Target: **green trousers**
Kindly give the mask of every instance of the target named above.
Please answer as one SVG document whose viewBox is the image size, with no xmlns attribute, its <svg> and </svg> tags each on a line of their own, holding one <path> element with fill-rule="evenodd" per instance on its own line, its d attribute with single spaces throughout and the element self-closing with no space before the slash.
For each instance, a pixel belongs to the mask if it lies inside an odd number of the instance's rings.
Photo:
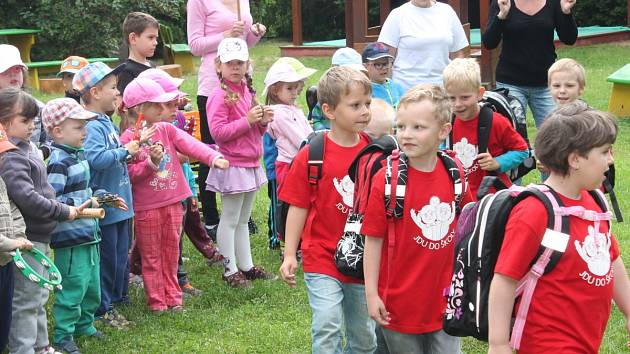
<svg viewBox="0 0 630 354">
<path fill-rule="evenodd" d="M 55 321 L 53 343 L 57 343 L 67 336 L 88 336 L 94 334 L 96 330 L 93 324 L 95 313 L 100 304 L 100 271 L 99 248 L 98 244 L 89 244 L 55 250 L 55 263 L 61 273 L 63 289 L 55 293 L 55 300 L 52 313 Z"/>
</svg>

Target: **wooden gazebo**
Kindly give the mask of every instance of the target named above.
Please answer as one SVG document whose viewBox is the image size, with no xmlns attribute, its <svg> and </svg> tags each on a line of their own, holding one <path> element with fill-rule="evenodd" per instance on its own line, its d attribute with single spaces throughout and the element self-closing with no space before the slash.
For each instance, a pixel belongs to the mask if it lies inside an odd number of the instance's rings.
<svg viewBox="0 0 630 354">
<path fill-rule="evenodd" d="M 346 45 L 361 51 L 366 44 L 377 40 L 381 27 L 392 8 L 392 0 L 379 0 L 380 22 L 378 26 L 368 27 L 368 0 L 346 0 L 345 5 L 345 15 Z M 336 47 L 312 46 L 303 46 L 302 25 L 302 0 L 292 0 L 292 47 L 282 47 L 282 56 L 324 56 L 332 54 Z M 484 83 L 490 85 L 494 85 L 494 70 L 496 63 L 498 50 L 489 51 L 482 47 L 474 48 L 469 52 L 470 56 L 478 58 L 482 69 L 482 79 Z M 451 5 L 459 17 L 469 38 L 470 28 L 468 13 L 469 0 L 437 0 Z M 579 44 L 591 44 L 630 39 L 629 32 L 620 32 L 608 35 L 599 35 L 577 40 Z M 479 21 L 481 32 L 485 31 L 489 10 L 490 0 L 479 0 Z M 627 0 L 627 26 L 630 27 L 630 0 Z"/>
</svg>

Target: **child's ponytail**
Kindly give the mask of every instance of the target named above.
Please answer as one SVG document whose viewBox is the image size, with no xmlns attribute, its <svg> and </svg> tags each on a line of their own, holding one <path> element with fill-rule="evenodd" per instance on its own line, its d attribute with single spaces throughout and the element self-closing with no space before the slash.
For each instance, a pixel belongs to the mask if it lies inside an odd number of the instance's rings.
<svg viewBox="0 0 630 354">
<path fill-rule="evenodd" d="M 249 72 L 245 74 L 245 77 L 247 85 L 249 91 L 252 95 L 252 107 L 260 105 L 259 104 L 256 95 L 256 91 L 254 87 L 253 86 L 253 79 Z"/>
</svg>

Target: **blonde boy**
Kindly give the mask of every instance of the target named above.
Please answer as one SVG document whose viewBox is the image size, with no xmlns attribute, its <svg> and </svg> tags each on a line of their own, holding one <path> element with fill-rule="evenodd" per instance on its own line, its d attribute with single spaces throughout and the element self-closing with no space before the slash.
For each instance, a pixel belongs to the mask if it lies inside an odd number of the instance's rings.
<svg viewBox="0 0 630 354">
<path fill-rule="evenodd" d="M 508 187 L 511 183 L 505 172 L 519 165 L 528 155 L 527 143 L 514 129 L 508 119 L 496 112 L 492 112 L 492 123 L 485 151 L 479 151 L 478 130 L 480 107 L 478 103 L 483 97 L 485 90 L 481 85 L 481 78 L 479 66 L 475 59 L 466 59 L 456 58 L 445 69 L 443 73 L 444 87 L 448 95 L 455 118 L 449 147 L 456 153 L 456 157 L 462 162 L 470 187 L 471 193 L 475 196 L 483 177 L 489 174 L 494 174 L 500 177 Z"/>
<path fill-rule="evenodd" d="M 293 161 L 284 183 L 279 192 L 279 198 L 291 205 L 287 215 L 285 242 L 285 256 L 280 272 L 283 279 L 290 287 L 295 287 L 298 264 L 296 257 L 298 244 L 301 239 L 304 275 L 309 301 L 312 311 L 312 353 L 339 353 L 342 348 L 342 328 L 345 328 L 347 353 L 372 353 L 376 347 L 373 321 L 368 317 L 364 289 L 361 280 L 342 275 L 335 266 L 333 259 L 334 249 L 343 231 L 347 216 L 353 205 L 353 184 L 348 175 L 348 167 L 359 151 L 368 144 L 369 140 L 365 134 L 360 134 L 370 121 L 371 83 L 364 74 L 354 69 L 339 66 L 331 68 L 323 75 L 318 84 L 318 99 L 324 114 L 331 121 L 331 131 L 323 133 L 325 147 L 320 179 L 314 184 L 309 183 L 308 148 L 302 148 Z"/>
<path fill-rule="evenodd" d="M 392 106 L 382 99 L 373 98 L 370 106 L 371 116 L 370 122 L 364 131 L 367 134 L 374 140 L 379 138 L 387 134 L 392 134 L 395 120 L 395 112 Z"/>
<path fill-rule="evenodd" d="M 551 95 L 555 102 L 560 106 L 571 102 L 580 98 L 584 91 L 586 82 L 586 76 L 584 68 L 575 60 L 568 58 L 563 58 L 555 62 L 548 70 L 548 84 Z"/>
<path fill-rule="evenodd" d="M 447 97 L 440 87 L 432 85 L 420 85 L 410 89 L 401 98 L 396 121 L 397 139 L 407 159 L 408 166 L 404 208 L 402 217 L 394 220 L 394 240 L 390 239 L 384 199 L 386 166 L 373 177 L 373 191 L 370 195 L 361 231 L 366 236 L 364 266 L 365 284 L 369 315 L 380 325 L 390 353 L 459 353 L 460 343 L 459 338 L 449 336 L 442 329 L 442 319 L 446 302 L 442 292 L 449 284 L 452 273 L 452 261 L 454 253 L 453 235 L 456 222 L 455 188 L 446 166 L 437 155 L 440 143 L 449 135 L 451 113 Z M 420 213 L 438 213 L 438 209 L 449 216 L 440 223 L 438 235 L 420 220 Z M 392 256 L 381 257 L 383 246 L 393 243 L 394 247 Z M 460 205 L 472 200 L 464 185 L 463 199 Z M 421 302 L 416 295 L 422 293 Z"/>
</svg>

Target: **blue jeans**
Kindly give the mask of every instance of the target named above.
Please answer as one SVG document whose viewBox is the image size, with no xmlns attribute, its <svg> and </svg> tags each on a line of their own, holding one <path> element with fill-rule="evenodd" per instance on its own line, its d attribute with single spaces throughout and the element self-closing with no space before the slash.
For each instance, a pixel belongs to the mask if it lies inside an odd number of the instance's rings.
<svg viewBox="0 0 630 354">
<path fill-rule="evenodd" d="M 312 312 L 312 350 L 313 354 L 352 353 L 373 353 L 376 348 L 375 323 L 368 315 L 364 284 L 357 284 L 343 283 L 330 276 L 316 273 L 305 273 L 304 276 L 307 288 L 308 297 Z M 342 322 L 345 326 L 346 347 L 342 351 Z"/>
<path fill-rule="evenodd" d="M 556 107 L 556 105 L 552 98 L 548 87 L 544 86 L 539 87 L 525 86 L 516 86 L 499 82 L 497 82 L 497 88 L 505 88 L 509 89 L 509 93 L 519 100 L 522 105 L 524 110 L 524 114 L 526 114 L 528 105 L 532 110 L 532 112 L 535 122 L 538 129 L 545 119 Z"/>
</svg>

